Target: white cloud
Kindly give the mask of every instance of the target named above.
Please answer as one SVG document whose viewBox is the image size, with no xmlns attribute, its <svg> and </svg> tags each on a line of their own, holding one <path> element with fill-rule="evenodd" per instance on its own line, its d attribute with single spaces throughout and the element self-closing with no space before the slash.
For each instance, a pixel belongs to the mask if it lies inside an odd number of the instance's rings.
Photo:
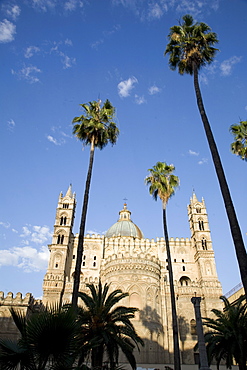
<svg viewBox="0 0 247 370">
<path fill-rule="evenodd" d="M 43 72 L 38 68 L 35 66 L 29 65 L 31 66 L 26 67 L 26 66 L 21 69 L 22 70 L 17 71 L 11 70 L 11 72 L 13 75 L 17 75 L 19 79 L 22 79 L 27 81 L 32 84 L 32 83 L 36 83 L 40 81 L 38 77 L 34 74 L 39 73 Z"/>
<path fill-rule="evenodd" d="M 0 225 L 4 227 L 5 228 L 9 228 L 10 227 L 10 223 L 8 222 L 4 222 L 0 221 Z"/>
<path fill-rule="evenodd" d="M 24 270 L 24 272 L 28 272 L 44 270 L 47 268 L 47 264 L 49 257 L 49 251 L 47 247 L 43 246 L 38 249 L 28 246 L 22 247 L 14 247 L 8 250 L 0 250 L 0 266 L 14 266 Z"/>
<path fill-rule="evenodd" d="M 6 43 L 10 42 L 14 40 L 14 36 L 16 32 L 16 26 L 12 23 L 6 19 L 5 19 L 1 22 L 0 23 L 0 43 Z"/>
<path fill-rule="evenodd" d="M 104 39 L 102 38 L 98 40 L 92 43 L 91 42 L 91 47 L 92 49 L 96 49 L 97 50 L 99 45 L 103 44 L 104 43 Z"/>
<path fill-rule="evenodd" d="M 117 25 L 115 25 L 109 30 L 103 32 L 103 37 L 101 37 L 97 40 L 95 42 L 91 43 L 91 48 L 97 50 L 99 46 L 105 42 L 105 40 L 115 34 L 115 33 L 121 29 L 121 27 L 118 23 Z"/>
<path fill-rule="evenodd" d="M 207 85 L 208 85 L 208 80 L 207 76 L 203 73 L 202 72 L 199 76 L 199 79 L 200 83 Z"/>
<path fill-rule="evenodd" d="M 13 131 L 14 127 L 15 127 L 15 123 L 13 119 L 9 119 L 11 120 L 7 121 L 8 127 L 9 130 L 12 131 Z"/>
<path fill-rule="evenodd" d="M 159 19 L 170 9 L 175 9 L 178 13 L 183 14 L 191 14 L 194 16 L 198 16 L 203 14 L 208 13 L 212 10 L 216 11 L 219 6 L 219 0 L 155 0 L 151 1 L 135 0 L 112 0 L 113 5 L 121 5 L 127 8 L 130 8 L 133 13 L 143 21 L 148 20 L 152 20 Z"/>
<path fill-rule="evenodd" d="M 53 8 L 56 6 L 56 0 L 30 0 L 32 1 L 32 5 L 33 7 L 41 10 L 46 12 L 48 9 Z"/>
<path fill-rule="evenodd" d="M 67 45 L 72 46 L 73 44 L 71 40 L 67 38 L 64 42 L 66 46 Z"/>
<path fill-rule="evenodd" d="M 30 46 L 26 48 L 24 55 L 25 58 L 29 58 L 33 56 L 34 54 L 39 52 L 40 50 L 40 48 L 35 46 Z"/>
<path fill-rule="evenodd" d="M 27 226 L 26 226 L 22 227 L 23 232 L 22 233 L 21 235 L 20 233 L 20 237 L 26 237 L 30 235 L 31 233 L 31 232 Z"/>
<path fill-rule="evenodd" d="M 134 76 L 126 80 L 122 81 L 118 84 L 118 93 L 120 97 L 128 97 L 130 95 L 130 91 L 133 89 L 135 84 L 139 82 L 138 81 Z"/>
<path fill-rule="evenodd" d="M 48 248 L 43 244 L 46 244 L 52 236 L 52 234 L 49 229 L 46 225 L 42 226 L 37 226 L 27 225 L 22 228 L 22 233 L 19 235 L 22 239 L 19 246 L 13 247 L 7 250 L 0 250 L 0 266 L 14 266 L 24 270 L 25 272 L 38 271 L 45 269 L 47 266 L 47 262 L 49 258 L 49 252 Z M 36 248 L 30 245 L 28 244 L 34 243 L 42 246 Z M 18 233 L 18 231 L 12 228 L 12 232 Z"/>
<path fill-rule="evenodd" d="M 59 146 L 65 143 L 66 141 L 62 138 L 59 139 L 59 140 L 50 135 L 45 136 L 47 137 L 48 141 L 49 141 L 54 144 L 56 145 L 60 145 Z"/>
<path fill-rule="evenodd" d="M 145 100 L 144 96 L 138 96 L 136 93 L 135 98 L 135 102 L 139 105 L 146 103 L 146 98 Z"/>
<path fill-rule="evenodd" d="M 150 95 L 153 95 L 158 93 L 161 92 L 161 89 L 155 85 L 151 86 L 148 90 Z"/>
<path fill-rule="evenodd" d="M 22 234 L 20 234 L 20 237 L 24 239 L 21 242 L 22 245 L 26 245 L 30 244 L 30 242 L 38 244 L 42 244 L 47 242 L 52 236 L 52 234 L 50 231 L 49 227 L 45 225 L 43 226 L 36 226 L 28 225 L 23 227 L 22 228 Z"/>
<path fill-rule="evenodd" d="M 33 231 L 31 234 L 31 241 L 35 243 L 40 244 L 47 242 L 52 236 L 52 234 L 50 231 L 48 226 L 33 226 Z"/>
<path fill-rule="evenodd" d="M 83 3 L 82 1 L 74 0 L 69 0 L 67 1 L 66 1 L 64 5 L 64 9 L 68 11 L 72 11 L 76 9 L 78 7 L 76 6 L 83 7 Z"/>
<path fill-rule="evenodd" d="M 233 56 L 227 60 L 223 61 L 220 66 L 221 74 L 224 76 L 229 76 L 231 74 L 233 66 L 241 61 L 242 57 Z"/>
<path fill-rule="evenodd" d="M 199 154 L 200 153 L 190 150 L 189 149 L 189 154 L 194 156 L 198 156 Z"/>
<path fill-rule="evenodd" d="M 167 12 L 167 7 L 165 4 L 165 8 L 160 4 L 156 3 L 153 3 L 149 4 L 148 14 L 148 18 L 151 19 L 160 19 L 162 16 L 165 9 Z"/>
<path fill-rule="evenodd" d="M 54 53 L 61 57 L 61 61 L 64 69 L 71 68 L 74 63 L 75 65 L 76 59 L 68 56 L 58 48 L 64 43 L 62 42 L 53 42 L 54 45 L 50 50 L 51 53 Z M 67 38 L 64 42 L 65 45 L 67 45 L 71 46 L 70 40 L 68 39 Z"/>
<path fill-rule="evenodd" d="M 205 70 L 206 70 L 208 74 L 212 74 L 212 75 L 216 73 L 218 66 L 219 62 L 216 60 L 213 61 L 213 62 L 205 66 Z"/>
<path fill-rule="evenodd" d="M 75 65 L 76 59 L 74 58 L 72 58 L 68 56 L 61 52 L 60 53 L 61 59 L 63 66 L 64 69 L 71 68 L 74 63 Z"/>
<path fill-rule="evenodd" d="M 52 136 L 51 135 L 47 135 L 47 137 L 48 141 L 49 141 L 55 144 L 56 145 L 62 145 L 60 144 L 59 144 L 57 140 Z"/>
<path fill-rule="evenodd" d="M 15 229 L 13 227 L 12 230 L 11 228 L 12 232 L 17 233 L 19 232 Z"/>
<path fill-rule="evenodd" d="M 207 163 L 208 163 L 208 158 L 203 158 L 197 163 L 200 165 Z"/>
<path fill-rule="evenodd" d="M 10 17 L 14 20 L 16 20 L 19 16 L 21 12 L 21 10 L 19 6 L 17 5 L 12 5 L 14 6 L 8 5 L 7 4 L 5 11 L 8 17 Z"/>
</svg>

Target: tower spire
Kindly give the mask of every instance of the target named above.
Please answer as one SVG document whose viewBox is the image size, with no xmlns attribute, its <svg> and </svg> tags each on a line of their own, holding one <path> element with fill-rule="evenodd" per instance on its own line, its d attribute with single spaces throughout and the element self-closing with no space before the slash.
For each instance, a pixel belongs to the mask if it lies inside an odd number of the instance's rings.
<svg viewBox="0 0 247 370">
<path fill-rule="evenodd" d="M 73 198 L 72 197 L 72 184 L 70 184 L 66 193 L 65 197 Z"/>
</svg>

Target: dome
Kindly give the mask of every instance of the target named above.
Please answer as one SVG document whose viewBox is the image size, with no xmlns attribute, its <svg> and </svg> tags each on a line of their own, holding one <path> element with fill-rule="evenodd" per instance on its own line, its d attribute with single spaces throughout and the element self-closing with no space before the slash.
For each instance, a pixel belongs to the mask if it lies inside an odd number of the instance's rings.
<svg viewBox="0 0 247 370">
<path fill-rule="evenodd" d="M 139 238 L 139 239 L 144 238 L 144 236 L 142 232 L 136 224 L 134 224 L 130 218 L 131 213 L 127 208 L 127 204 L 125 203 L 123 208 L 119 213 L 120 216 L 118 221 L 110 227 L 107 231 L 105 235 L 108 238 L 115 237 L 119 237 L 119 236 Z"/>
</svg>

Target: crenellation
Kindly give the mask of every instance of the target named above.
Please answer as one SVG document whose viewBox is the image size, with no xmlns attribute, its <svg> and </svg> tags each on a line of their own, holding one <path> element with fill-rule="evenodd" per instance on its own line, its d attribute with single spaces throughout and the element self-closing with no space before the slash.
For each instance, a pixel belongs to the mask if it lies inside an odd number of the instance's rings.
<svg viewBox="0 0 247 370">
<path fill-rule="evenodd" d="M 17 306 L 22 305 L 24 306 L 29 305 L 34 302 L 34 299 L 31 293 L 25 293 L 27 294 L 23 297 L 22 298 L 22 293 L 18 292 L 15 297 L 12 292 L 8 292 L 5 298 L 4 296 L 4 292 L 1 291 L 0 294 L 0 306 Z"/>
</svg>

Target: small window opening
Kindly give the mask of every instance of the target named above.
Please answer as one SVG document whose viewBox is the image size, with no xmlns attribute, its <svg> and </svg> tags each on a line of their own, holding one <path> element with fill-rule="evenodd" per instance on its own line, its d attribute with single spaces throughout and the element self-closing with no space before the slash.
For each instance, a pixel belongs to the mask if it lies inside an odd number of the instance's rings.
<svg viewBox="0 0 247 370">
<path fill-rule="evenodd" d="M 176 259 L 174 259 L 174 262 L 176 262 Z"/>
<path fill-rule="evenodd" d="M 55 268 L 58 268 L 58 263 L 56 263 L 55 266 Z"/>
<path fill-rule="evenodd" d="M 207 250 L 207 242 L 205 238 L 203 237 L 202 241 L 201 239 L 202 247 L 203 250 Z"/>
<path fill-rule="evenodd" d="M 94 260 L 96 260 L 96 256 L 94 256 Z"/>
<path fill-rule="evenodd" d="M 198 224 L 199 222 L 199 230 L 202 231 L 204 230 L 204 222 L 201 220 L 199 220 Z"/>
<path fill-rule="evenodd" d="M 184 262 L 184 259 L 182 259 L 182 262 Z"/>
<path fill-rule="evenodd" d="M 167 264 L 166 268 L 168 271 L 169 268 Z"/>
<path fill-rule="evenodd" d="M 182 270 L 185 271 L 185 266 L 184 267 L 183 265 Z"/>
<path fill-rule="evenodd" d="M 82 265 L 85 266 L 85 262 L 83 262 Z"/>
<path fill-rule="evenodd" d="M 93 267 L 95 267 L 96 266 L 96 262 L 93 262 Z"/>
<path fill-rule="evenodd" d="M 73 259 L 75 259 L 75 255 L 73 255 Z"/>
</svg>

